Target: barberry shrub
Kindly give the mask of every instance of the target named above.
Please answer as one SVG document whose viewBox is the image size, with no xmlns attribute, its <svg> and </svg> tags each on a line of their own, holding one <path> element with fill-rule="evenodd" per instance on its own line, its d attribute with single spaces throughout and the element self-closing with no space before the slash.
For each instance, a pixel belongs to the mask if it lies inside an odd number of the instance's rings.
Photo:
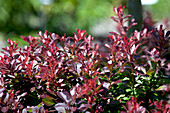
<svg viewBox="0 0 170 113">
<path fill-rule="evenodd" d="M 0 108 L 1 112 L 24 112 L 22 113 L 31 112 L 36 113 L 57 112 L 61 113 L 78 112 L 93 112 L 97 113 L 102 112 L 125 112 L 129 113 L 162 112 L 169 112 L 169 105 L 167 102 L 167 93 L 169 92 L 168 77 L 169 64 L 166 55 L 168 54 L 169 42 L 169 30 L 166 34 L 161 25 L 159 29 L 154 29 L 150 31 L 144 29 L 141 31 L 134 31 L 131 36 L 127 36 L 128 29 L 137 24 L 133 18 L 129 26 L 124 26 L 124 23 L 129 20 L 130 15 L 124 16 L 123 11 L 124 7 L 120 6 L 117 8 L 113 8 L 116 14 L 112 19 L 118 23 L 120 27 L 120 32 L 111 32 L 108 36 L 109 42 L 105 44 L 106 50 L 102 52 L 99 45 L 94 41 L 94 37 L 87 35 L 86 31 L 77 29 L 77 31 L 73 37 L 60 36 L 56 34 L 45 31 L 45 33 L 39 32 L 37 37 L 28 36 L 28 37 L 20 36 L 25 41 L 30 45 L 23 48 L 18 47 L 16 41 L 7 40 L 9 46 L 4 48 L 2 52 L 4 55 L 0 56 Z M 149 44 L 148 40 L 153 42 Z M 163 91 L 161 87 L 165 87 Z"/>
</svg>

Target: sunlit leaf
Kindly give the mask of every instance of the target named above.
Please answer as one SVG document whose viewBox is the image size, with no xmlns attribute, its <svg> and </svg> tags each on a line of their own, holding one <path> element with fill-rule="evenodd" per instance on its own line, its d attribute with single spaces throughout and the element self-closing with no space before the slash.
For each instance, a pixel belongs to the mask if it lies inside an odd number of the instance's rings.
<svg viewBox="0 0 170 113">
<path fill-rule="evenodd" d="M 42 100 L 45 105 L 50 106 L 54 105 L 56 103 L 54 102 L 52 97 L 45 97 L 47 98 L 43 98 Z"/>
</svg>

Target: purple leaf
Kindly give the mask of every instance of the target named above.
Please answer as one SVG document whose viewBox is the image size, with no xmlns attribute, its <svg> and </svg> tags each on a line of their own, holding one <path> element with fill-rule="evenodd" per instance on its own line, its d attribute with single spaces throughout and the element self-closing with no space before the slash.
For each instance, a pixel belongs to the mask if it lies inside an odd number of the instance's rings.
<svg viewBox="0 0 170 113">
<path fill-rule="evenodd" d="M 4 113 L 6 113 L 8 111 L 9 107 L 7 106 L 3 107 L 2 106 L 1 111 Z"/>
<path fill-rule="evenodd" d="M 58 103 L 53 107 L 60 113 L 66 113 L 66 109 L 68 109 L 68 107 L 66 103 Z"/>
<path fill-rule="evenodd" d="M 81 104 L 79 108 L 78 109 L 82 111 L 86 111 L 90 106 L 89 104 Z"/>
<path fill-rule="evenodd" d="M 64 102 L 69 103 L 72 101 L 72 97 L 70 93 L 66 91 L 62 91 L 64 92 L 57 92 L 57 94 Z"/>
</svg>

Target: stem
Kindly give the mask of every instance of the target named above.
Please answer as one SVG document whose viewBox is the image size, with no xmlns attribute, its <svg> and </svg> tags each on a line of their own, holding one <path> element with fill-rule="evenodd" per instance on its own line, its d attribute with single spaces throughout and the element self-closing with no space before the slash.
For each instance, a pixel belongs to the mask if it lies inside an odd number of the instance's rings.
<svg viewBox="0 0 170 113">
<path fill-rule="evenodd" d="M 133 91 L 133 95 L 135 98 L 135 90 L 134 92 L 135 88 L 135 79 L 134 75 L 131 74 L 132 80 L 132 82 L 133 86 L 132 84 Z M 132 63 L 131 64 L 132 72 L 130 73 L 134 73 L 134 71 Z"/>
<path fill-rule="evenodd" d="M 91 108 L 91 113 L 93 113 L 93 110 L 91 105 L 90 110 Z"/>
<path fill-rule="evenodd" d="M 135 98 L 135 90 L 134 92 L 135 88 L 135 85 L 134 87 L 135 83 L 135 78 L 132 74 L 132 79 L 133 87 L 132 85 L 133 91 L 133 95 Z"/>
</svg>

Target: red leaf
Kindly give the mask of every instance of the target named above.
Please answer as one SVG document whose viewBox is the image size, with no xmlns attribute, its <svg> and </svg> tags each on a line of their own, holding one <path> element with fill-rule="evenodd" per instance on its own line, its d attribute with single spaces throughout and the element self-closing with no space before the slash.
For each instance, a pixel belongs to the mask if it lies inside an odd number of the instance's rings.
<svg viewBox="0 0 170 113">
<path fill-rule="evenodd" d="M 105 44 L 105 48 L 106 46 L 109 50 L 110 49 L 112 48 L 107 44 Z"/>
</svg>

